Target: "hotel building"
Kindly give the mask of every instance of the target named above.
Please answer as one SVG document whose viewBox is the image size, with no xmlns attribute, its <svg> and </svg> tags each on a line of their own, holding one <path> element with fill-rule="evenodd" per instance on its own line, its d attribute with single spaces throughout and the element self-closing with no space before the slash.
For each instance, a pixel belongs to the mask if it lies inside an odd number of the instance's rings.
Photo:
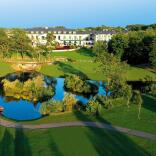
<svg viewBox="0 0 156 156">
<path fill-rule="evenodd" d="M 50 33 L 55 37 L 55 41 L 61 46 L 68 46 L 73 45 L 82 47 L 87 46 L 93 46 L 95 42 L 100 41 L 104 41 L 108 42 L 112 37 L 115 33 L 115 31 L 104 30 L 102 31 L 78 31 L 74 29 L 58 28 L 50 28 L 46 27 L 44 28 L 38 28 L 26 29 L 28 36 L 32 41 L 32 45 L 35 46 L 38 44 L 45 45 L 47 41 L 46 38 L 47 38 L 47 34 Z"/>
</svg>

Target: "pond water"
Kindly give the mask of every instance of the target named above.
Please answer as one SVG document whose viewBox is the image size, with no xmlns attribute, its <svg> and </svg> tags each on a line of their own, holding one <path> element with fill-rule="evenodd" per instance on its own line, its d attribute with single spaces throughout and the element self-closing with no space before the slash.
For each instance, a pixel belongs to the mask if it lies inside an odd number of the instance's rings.
<svg viewBox="0 0 156 156">
<path fill-rule="evenodd" d="M 41 103 L 43 103 L 39 100 L 36 100 L 36 95 L 32 95 L 32 94 L 27 86 L 33 82 L 37 84 L 35 85 L 40 85 L 42 81 L 41 81 L 40 77 L 42 77 L 44 82 L 43 88 L 47 88 L 47 86 L 52 86 L 55 90 L 54 95 L 51 96 L 50 99 L 59 100 L 63 100 L 66 91 L 65 92 L 64 85 L 64 78 L 55 78 L 44 75 L 37 73 L 15 73 L 7 75 L 7 76 L 0 79 L 0 84 L 1 82 L 0 89 L 0 106 L 4 107 L 4 110 L 3 115 L 8 118 L 16 120 L 32 120 L 37 119 L 41 117 L 40 111 Z M 75 94 L 73 94 L 78 101 L 80 101 L 84 104 L 86 104 L 93 95 L 86 96 Z M 105 95 L 106 93 L 104 88 L 103 87 L 102 82 L 94 81 L 89 80 L 91 81 L 89 82 L 96 84 L 98 87 L 98 94 L 101 95 Z M 11 86 L 15 87 L 17 91 L 13 90 L 13 94 L 11 91 L 12 88 L 10 87 L 10 83 L 14 83 Z M 22 95 L 17 94 L 22 90 L 23 90 Z M 21 89 L 21 83 L 25 85 Z M 26 94 L 28 98 L 25 98 L 24 94 Z M 35 101 L 31 100 L 35 98 Z"/>
</svg>

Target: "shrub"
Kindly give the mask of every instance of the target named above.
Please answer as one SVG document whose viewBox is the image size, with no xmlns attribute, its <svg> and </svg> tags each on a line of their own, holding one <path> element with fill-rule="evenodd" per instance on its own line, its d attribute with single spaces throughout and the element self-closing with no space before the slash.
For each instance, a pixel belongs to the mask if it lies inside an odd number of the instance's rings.
<svg viewBox="0 0 156 156">
<path fill-rule="evenodd" d="M 72 75 L 71 76 L 67 76 L 65 79 L 64 85 L 66 89 L 71 91 L 75 93 L 86 94 L 88 94 L 97 93 L 98 89 L 99 88 L 95 85 L 86 81 L 81 78 L 79 77 L 81 76 Z"/>
<path fill-rule="evenodd" d="M 76 107 L 77 101 L 73 95 L 68 93 L 65 93 L 65 98 L 64 96 L 63 102 L 65 109 L 65 111 L 72 111 L 74 107 L 75 105 Z"/>
<path fill-rule="evenodd" d="M 41 108 L 40 109 L 40 113 L 43 115 L 48 115 L 52 113 L 64 112 L 63 111 L 65 110 L 64 105 L 62 101 L 48 100 L 50 101 L 43 102 Z"/>
<path fill-rule="evenodd" d="M 97 115 L 99 115 L 101 110 L 101 105 L 97 100 L 93 99 L 89 101 L 86 107 L 86 111 L 90 114 Z"/>
<path fill-rule="evenodd" d="M 45 86 L 45 84 L 43 76 L 37 76 L 32 79 L 28 79 L 28 80 L 23 82 L 18 80 L 18 79 L 14 81 L 10 81 L 6 79 L 4 79 L 2 80 L 3 86 L 3 91 L 5 95 L 5 96 L 10 97 L 14 97 L 16 99 L 20 99 L 20 98 L 32 101 L 34 102 L 43 101 L 50 99 L 54 94 L 54 88 L 51 86 Z"/>
</svg>

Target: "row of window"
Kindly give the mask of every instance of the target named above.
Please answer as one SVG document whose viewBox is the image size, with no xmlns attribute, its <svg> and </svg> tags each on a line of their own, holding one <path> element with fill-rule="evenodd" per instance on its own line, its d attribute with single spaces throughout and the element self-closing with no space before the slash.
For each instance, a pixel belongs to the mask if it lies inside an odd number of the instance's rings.
<svg viewBox="0 0 156 156">
<path fill-rule="evenodd" d="M 68 34 L 66 33 L 71 34 L 76 34 L 76 31 L 48 31 L 48 33 L 60 34 L 64 33 L 62 34 Z M 40 31 L 31 31 L 31 34 L 35 34 L 33 33 L 37 34 L 41 33 L 42 34 L 47 33 L 43 31 L 38 32 Z"/>
<path fill-rule="evenodd" d="M 82 36 L 73 36 L 75 37 L 69 36 L 70 37 L 65 36 L 61 37 L 62 36 L 57 36 L 57 40 L 80 40 L 81 41 L 82 40 Z M 42 37 L 37 36 L 33 36 L 32 34 L 31 39 L 34 40 L 32 39 L 40 40 L 38 39 L 46 40 L 46 36 L 40 36 Z M 110 36 L 97 36 L 96 40 L 97 39 L 109 39 L 112 37 Z M 87 41 L 94 40 L 94 38 L 92 37 L 88 37 L 84 39 Z"/>
</svg>

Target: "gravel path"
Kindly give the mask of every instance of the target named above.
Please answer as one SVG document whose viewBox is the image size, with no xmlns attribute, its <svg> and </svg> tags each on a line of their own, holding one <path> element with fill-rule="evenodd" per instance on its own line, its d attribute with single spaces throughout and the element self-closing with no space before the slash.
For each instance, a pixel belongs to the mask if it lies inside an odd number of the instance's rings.
<svg viewBox="0 0 156 156">
<path fill-rule="evenodd" d="M 0 121 L 0 125 L 6 127 L 12 128 L 33 129 L 47 129 L 52 128 L 69 127 L 75 127 L 79 126 L 86 127 L 94 127 L 98 128 L 105 129 L 112 131 L 120 132 L 126 134 L 140 137 L 151 140 L 156 141 L 156 135 L 141 131 L 135 130 L 130 129 L 117 126 L 107 124 L 103 123 L 95 122 L 79 122 L 81 121 L 75 122 L 69 122 L 57 123 L 41 124 L 36 125 L 26 124 L 19 124 L 12 122 L 1 119 Z"/>
</svg>

